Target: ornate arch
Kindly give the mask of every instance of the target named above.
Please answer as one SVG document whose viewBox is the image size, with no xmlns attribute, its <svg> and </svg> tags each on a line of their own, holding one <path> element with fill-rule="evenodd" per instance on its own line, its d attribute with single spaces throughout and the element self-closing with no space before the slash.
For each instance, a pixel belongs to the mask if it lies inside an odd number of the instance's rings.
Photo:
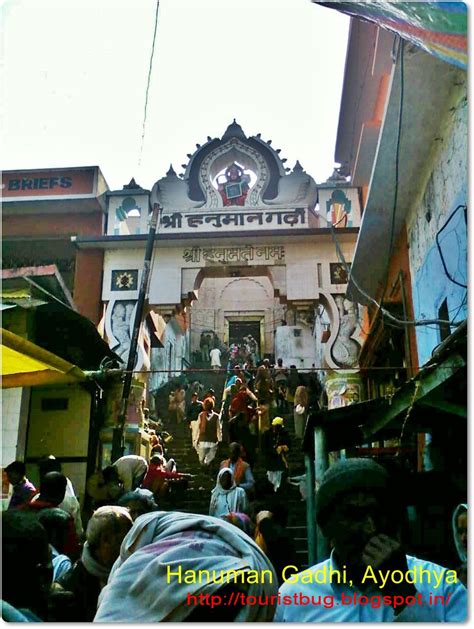
<svg viewBox="0 0 474 629">
<path fill-rule="evenodd" d="M 255 183 L 249 191 L 245 205 L 255 207 L 262 203 L 261 199 L 262 193 L 268 183 L 269 175 L 267 165 L 263 157 L 259 152 L 235 138 L 231 138 L 229 141 L 210 152 L 203 161 L 199 173 L 199 182 L 206 198 L 206 208 L 222 208 L 223 204 L 221 196 L 211 183 L 214 177 L 224 168 L 234 161 L 241 163 L 244 167 L 254 171 L 257 178 Z"/>
<path fill-rule="evenodd" d="M 221 299 L 223 299 L 224 293 L 234 285 L 238 282 L 248 281 L 259 286 L 265 294 L 268 299 L 271 299 L 272 297 L 268 292 L 264 285 L 259 281 L 251 277 L 240 277 L 234 279 L 227 284 L 222 290 L 219 297 Z M 271 280 L 268 275 L 265 275 L 269 280 L 271 283 Z"/>
</svg>

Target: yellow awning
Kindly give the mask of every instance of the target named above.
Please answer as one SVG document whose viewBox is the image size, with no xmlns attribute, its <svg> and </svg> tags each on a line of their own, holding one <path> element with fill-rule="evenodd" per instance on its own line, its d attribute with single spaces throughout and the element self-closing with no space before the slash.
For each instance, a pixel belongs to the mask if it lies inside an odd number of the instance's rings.
<svg viewBox="0 0 474 629">
<path fill-rule="evenodd" d="M 82 381 L 86 379 L 84 372 L 78 367 L 25 339 L 2 328 L 2 367 L 1 371 L 2 381 L 2 388 L 6 388 L 52 384 L 58 384 Z"/>
</svg>

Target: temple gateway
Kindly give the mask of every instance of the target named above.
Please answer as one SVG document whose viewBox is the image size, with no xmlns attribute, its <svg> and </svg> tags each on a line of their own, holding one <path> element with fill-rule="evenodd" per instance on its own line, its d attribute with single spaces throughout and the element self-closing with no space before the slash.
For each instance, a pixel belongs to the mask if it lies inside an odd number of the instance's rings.
<svg viewBox="0 0 474 629">
<path fill-rule="evenodd" d="M 172 167 L 154 185 L 151 191 L 143 189 L 133 180 L 121 190 L 108 192 L 108 227 L 106 236 L 77 238 L 79 248 L 104 248 L 103 291 L 103 323 L 109 346 L 126 361 L 144 258 L 151 206 L 157 202 L 162 209 L 156 238 L 148 299 L 148 314 L 140 342 L 136 370 L 152 370 L 143 383 L 151 393 L 187 368 L 209 366 L 209 350 L 216 346 L 228 348 L 233 344 L 249 343 L 256 360 L 268 357 L 302 369 L 357 369 L 359 319 L 358 306 L 346 299 L 347 269 L 341 258 L 350 264 L 360 222 L 359 190 L 335 172 L 326 182 L 317 184 L 298 161 L 289 169 L 277 150 L 259 134 L 248 137 L 234 119 L 221 138 L 209 138 L 192 153 L 179 176 Z"/>
</svg>

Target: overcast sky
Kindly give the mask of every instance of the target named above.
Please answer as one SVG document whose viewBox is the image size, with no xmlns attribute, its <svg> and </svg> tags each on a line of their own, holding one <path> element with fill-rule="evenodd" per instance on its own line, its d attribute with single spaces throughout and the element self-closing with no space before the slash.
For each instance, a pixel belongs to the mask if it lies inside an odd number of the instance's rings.
<svg viewBox="0 0 474 629">
<path fill-rule="evenodd" d="M 288 159 L 286 166 L 292 167 L 297 159 L 318 182 L 326 179 L 332 172 L 348 30 L 349 18 L 305 0 L 161 0 L 143 147 L 141 152 L 142 128 L 156 5 L 155 0 L 7 0 L 2 3 L 3 57 L 2 169 L 15 169 L 99 165 L 111 189 L 119 189 L 133 177 L 146 189 L 165 174 L 171 162 L 179 174 L 188 157 L 208 136 L 220 137 L 235 117 L 248 136 L 259 133 Z"/>
</svg>

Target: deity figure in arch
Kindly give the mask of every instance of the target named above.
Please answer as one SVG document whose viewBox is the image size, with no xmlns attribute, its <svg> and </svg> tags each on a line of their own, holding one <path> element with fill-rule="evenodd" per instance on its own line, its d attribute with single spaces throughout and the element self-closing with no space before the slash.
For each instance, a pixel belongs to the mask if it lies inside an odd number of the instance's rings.
<svg viewBox="0 0 474 629">
<path fill-rule="evenodd" d="M 244 206 L 249 189 L 250 177 L 244 173 L 243 169 L 238 164 L 234 162 L 226 169 L 223 181 L 219 181 L 222 177 L 222 175 L 218 178 L 218 190 L 222 198 L 224 206 Z"/>
</svg>

